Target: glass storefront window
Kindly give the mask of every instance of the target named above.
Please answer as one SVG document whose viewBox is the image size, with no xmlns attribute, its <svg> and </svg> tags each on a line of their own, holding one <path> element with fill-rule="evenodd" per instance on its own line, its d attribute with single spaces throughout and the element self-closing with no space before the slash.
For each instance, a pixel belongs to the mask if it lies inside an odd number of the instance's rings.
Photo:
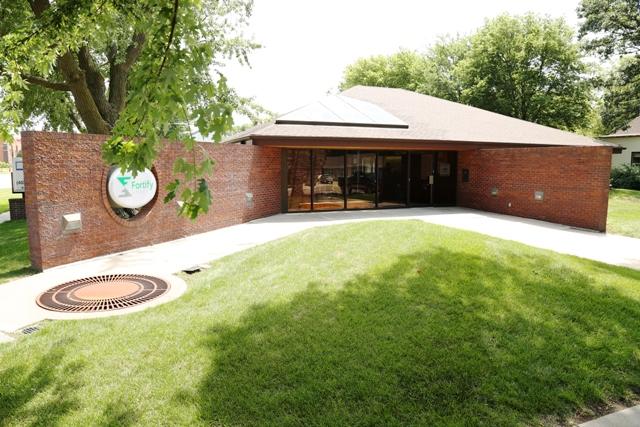
<svg viewBox="0 0 640 427">
<path fill-rule="evenodd" d="M 356 151 L 315 149 L 311 150 L 299 149 L 287 150 L 287 207 L 289 212 L 353 209 L 363 209 L 414 206 L 447 205 L 456 205 L 456 171 L 457 153 L 452 151 Z"/>
<path fill-rule="evenodd" d="M 347 153 L 347 160 L 346 187 L 347 197 L 347 209 L 360 209 L 375 208 L 376 204 L 376 190 L 377 186 L 376 171 L 376 157 L 375 153 L 357 151 Z"/>
<path fill-rule="evenodd" d="M 313 197 L 313 210 L 335 210 L 344 209 L 344 151 L 330 150 L 314 150 L 313 155 L 314 170 L 313 175 L 314 182 Z"/>
<path fill-rule="evenodd" d="M 406 206 L 408 174 L 407 176 L 408 152 L 381 152 L 378 156 L 378 207 L 395 207 Z"/>
<path fill-rule="evenodd" d="M 311 173 L 311 150 L 288 150 L 287 163 L 287 185 L 288 207 L 288 212 L 307 211 L 311 210 L 311 187 L 310 183 Z"/>
</svg>

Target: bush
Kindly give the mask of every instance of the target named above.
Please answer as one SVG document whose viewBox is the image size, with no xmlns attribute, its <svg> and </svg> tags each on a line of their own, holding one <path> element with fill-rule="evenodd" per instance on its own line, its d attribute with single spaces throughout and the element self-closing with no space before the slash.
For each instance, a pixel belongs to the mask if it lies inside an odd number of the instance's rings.
<svg viewBox="0 0 640 427">
<path fill-rule="evenodd" d="M 612 187 L 625 189 L 640 190 L 640 165 L 623 165 L 612 170 L 611 175 L 611 183 Z"/>
<path fill-rule="evenodd" d="M 0 161 L 0 169 L 8 169 L 10 168 L 10 164 L 6 162 Z"/>
</svg>

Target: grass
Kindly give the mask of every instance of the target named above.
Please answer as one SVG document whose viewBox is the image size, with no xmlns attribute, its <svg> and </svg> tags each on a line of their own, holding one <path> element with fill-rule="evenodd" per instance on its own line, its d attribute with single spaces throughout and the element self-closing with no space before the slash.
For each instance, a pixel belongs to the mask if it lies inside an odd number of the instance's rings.
<svg viewBox="0 0 640 427">
<path fill-rule="evenodd" d="M 27 229 L 25 220 L 17 220 L 0 223 L 0 283 L 18 278 L 27 275 L 34 273 L 30 266 Z"/>
<path fill-rule="evenodd" d="M 311 230 L 227 257 L 196 276 L 185 276 L 190 289 L 175 302 L 125 316 L 81 321 L 50 322 L 37 333 L 0 346 L 0 424 L 11 425 L 390 425 L 479 425 L 556 424 L 612 402 L 635 398 L 640 381 L 640 272 L 559 254 L 485 236 L 414 221 L 383 221 L 349 224 Z"/>
<path fill-rule="evenodd" d="M 610 193 L 609 204 L 607 227 L 607 231 L 611 233 L 624 235 L 637 238 L 640 238 L 640 191 L 617 189 L 612 189 Z"/>
<path fill-rule="evenodd" d="M 17 195 L 13 194 L 11 189 L 0 189 L 0 213 L 1 213 L 9 211 L 9 198 L 13 198 L 20 197 L 20 195 Z"/>
</svg>

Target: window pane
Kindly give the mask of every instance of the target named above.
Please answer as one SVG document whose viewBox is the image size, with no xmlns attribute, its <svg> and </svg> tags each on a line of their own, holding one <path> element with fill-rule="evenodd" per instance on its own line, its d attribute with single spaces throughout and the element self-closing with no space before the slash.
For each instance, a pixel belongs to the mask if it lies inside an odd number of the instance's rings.
<svg viewBox="0 0 640 427">
<path fill-rule="evenodd" d="M 288 202 L 288 211 L 292 212 L 299 211 L 307 211 L 311 209 L 311 189 L 310 184 L 311 170 L 310 172 L 311 163 L 310 150 L 288 150 L 287 165 L 287 180 Z"/>
<path fill-rule="evenodd" d="M 636 165 L 640 165 L 640 152 L 632 152 L 631 155 L 631 164 L 633 165 L 638 164 Z"/>
<path fill-rule="evenodd" d="M 378 207 L 389 207 L 406 206 L 407 186 L 407 152 L 384 152 L 379 154 L 378 159 L 378 173 L 379 185 L 378 189 L 379 193 Z"/>
<path fill-rule="evenodd" d="M 351 152 L 347 154 L 347 208 L 352 209 L 363 209 L 375 207 L 376 178 L 376 158 L 375 153 L 359 152 Z"/>
<path fill-rule="evenodd" d="M 314 171 L 313 175 L 314 181 L 314 196 L 313 210 L 329 210 L 344 209 L 344 195 L 343 191 L 344 179 L 344 152 L 332 150 L 314 150 Z"/>
</svg>

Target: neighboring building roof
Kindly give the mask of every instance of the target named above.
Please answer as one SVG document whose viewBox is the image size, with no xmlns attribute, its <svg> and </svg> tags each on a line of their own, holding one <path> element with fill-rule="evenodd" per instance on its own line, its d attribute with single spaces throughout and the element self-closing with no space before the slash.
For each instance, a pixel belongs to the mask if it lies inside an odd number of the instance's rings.
<svg viewBox="0 0 640 427">
<path fill-rule="evenodd" d="M 618 131 L 610 135 L 602 136 L 602 138 L 632 137 L 640 136 L 640 116 L 631 121 L 626 129 L 622 130 L 618 130 Z"/>
<path fill-rule="evenodd" d="M 609 145 L 595 139 L 517 119 L 469 106 L 401 89 L 359 86 L 355 86 L 341 93 L 338 97 L 346 102 L 362 101 L 376 106 L 391 116 L 407 124 L 408 128 L 389 128 L 360 125 L 353 126 L 335 124 L 322 124 L 322 120 L 312 120 L 307 116 L 304 124 L 278 123 L 279 118 L 273 122 L 261 125 L 230 137 L 224 142 L 236 142 L 256 138 L 292 138 L 383 139 L 425 141 L 550 145 L 561 145 L 586 146 Z M 294 111 L 281 117 L 293 115 Z M 309 124 L 309 122 L 320 122 L 317 124 Z"/>
</svg>

